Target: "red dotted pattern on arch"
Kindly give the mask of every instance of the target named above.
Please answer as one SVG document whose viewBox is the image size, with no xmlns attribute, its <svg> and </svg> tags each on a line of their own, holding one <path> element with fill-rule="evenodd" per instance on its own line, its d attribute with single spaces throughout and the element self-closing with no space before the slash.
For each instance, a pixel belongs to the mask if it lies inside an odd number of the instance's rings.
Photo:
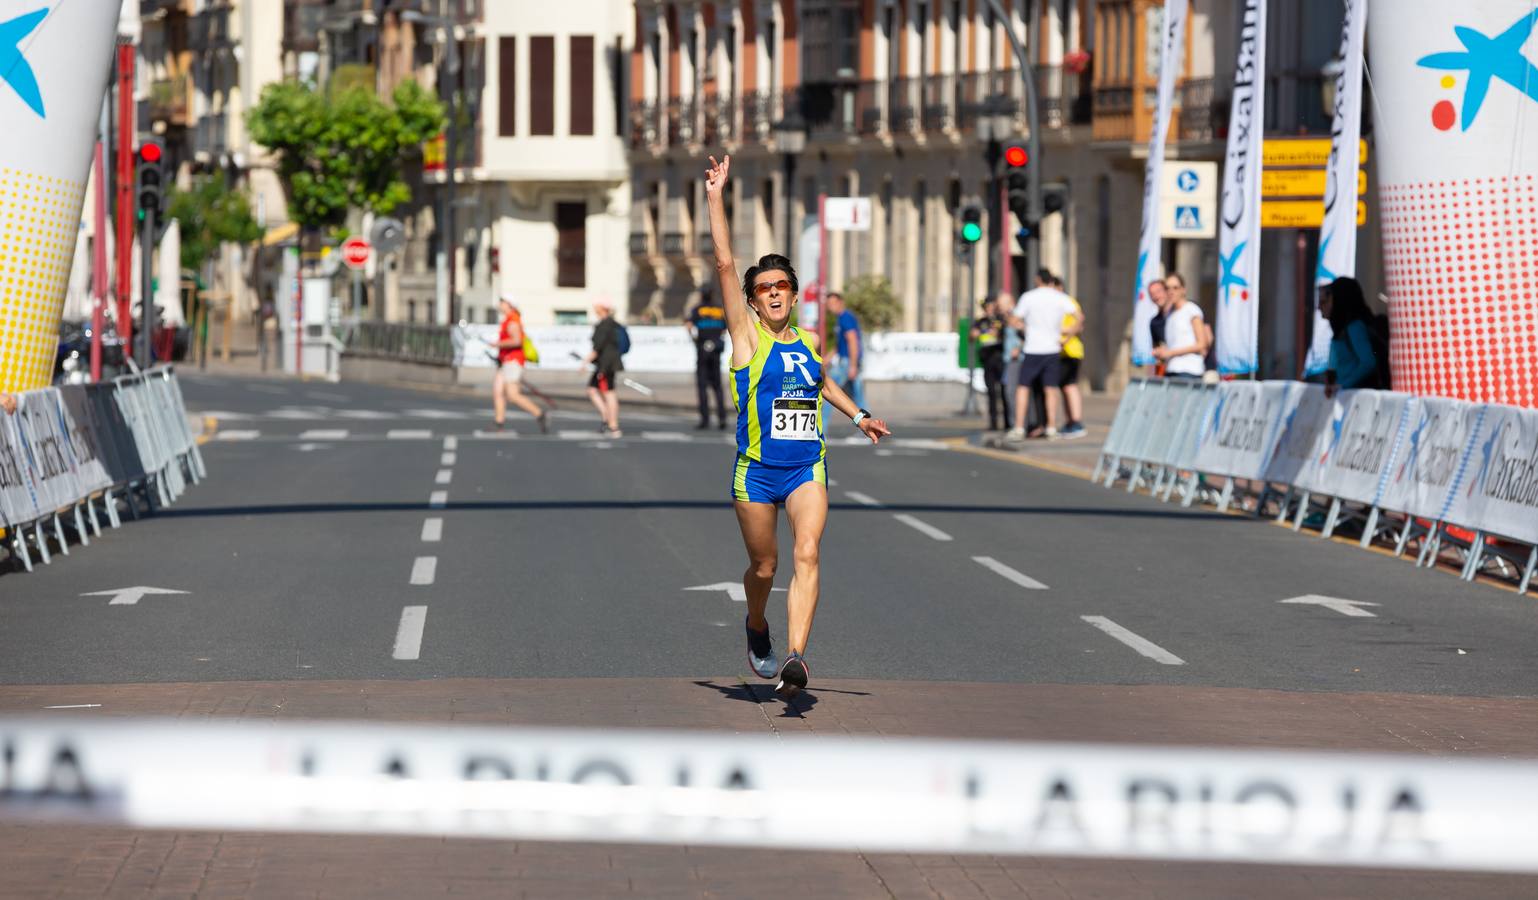
<svg viewBox="0 0 1538 900">
<path fill-rule="evenodd" d="M 1381 204 L 1391 335 L 1390 359 L 1396 391 L 1538 408 L 1538 177 L 1522 175 L 1381 186 Z"/>
</svg>

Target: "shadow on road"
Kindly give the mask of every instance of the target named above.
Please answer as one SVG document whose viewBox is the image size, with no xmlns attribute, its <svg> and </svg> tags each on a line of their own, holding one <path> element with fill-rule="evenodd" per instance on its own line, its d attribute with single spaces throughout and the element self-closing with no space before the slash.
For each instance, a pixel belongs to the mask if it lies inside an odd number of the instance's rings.
<svg viewBox="0 0 1538 900">
<path fill-rule="evenodd" d="M 767 684 L 758 685 L 742 683 L 723 685 L 707 680 L 697 680 L 694 684 L 716 691 L 727 699 L 761 704 L 779 699 L 771 687 Z M 782 714 L 781 718 L 793 718 L 800 717 L 818 703 L 817 692 L 835 693 L 853 696 L 872 696 L 869 692 L 834 689 L 830 688 L 804 689 L 792 702 L 785 702 L 785 709 Z"/>
<path fill-rule="evenodd" d="M 424 502 L 349 502 L 183 508 L 158 512 L 156 518 L 242 517 L 248 516 L 431 511 L 489 511 L 694 510 L 731 510 L 732 501 L 643 499 L 639 500 L 615 500 L 581 501 L 490 501 L 450 502 L 436 507 Z M 896 503 L 873 507 L 860 504 L 832 502 L 829 509 L 841 512 L 883 513 L 908 512 L 1066 516 L 1080 517 L 1108 516 L 1145 519 L 1230 520 L 1235 517 L 1225 513 L 1177 508 L 1156 508 L 1150 509 L 1091 506 L 1050 506 Z"/>
</svg>

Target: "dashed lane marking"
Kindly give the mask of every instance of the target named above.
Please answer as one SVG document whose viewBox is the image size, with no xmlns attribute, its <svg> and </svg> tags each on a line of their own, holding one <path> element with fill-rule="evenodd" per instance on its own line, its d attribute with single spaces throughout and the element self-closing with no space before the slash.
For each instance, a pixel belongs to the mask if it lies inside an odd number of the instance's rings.
<svg viewBox="0 0 1538 900">
<path fill-rule="evenodd" d="M 441 454 L 440 461 L 440 465 L 446 467 L 455 465 L 457 462 L 457 453 L 453 452 L 445 452 Z"/>
<path fill-rule="evenodd" d="M 298 436 L 302 440 L 343 440 L 348 437 L 349 431 L 345 429 L 312 429 L 303 432 Z"/>
<path fill-rule="evenodd" d="M 418 429 L 392 429 L 386 433 L 387 439 L 396 440 L 420 440 L 431 439 L 433 435 L 430 430 Z"/>
<path fill-rule="evenodd" d="M 399 660 L 416 660 L 420 658 L 420 649 L 424 631 L 427 609 L 425 605 L 404 607 L 400 618 L 392 657 Z"/>
<path fill-rule="evenodd" d="M 429 508 L 436 509 L 440 509 L 445 508 L 448 496 L 448 491 L 432 491 L 429 498 Z"/>
<path fill-rule="evenodd" d="M 435 580 L 437 561 L 437 556 L 420 556 L 415 558 L 412 568 L 410 579 L 411 585 L 432 585 Z"/>
<path fill-rule="evenodd" d="M 442 537 L 443 521 L 442 517 L 434 517 L 424 520 L 421 535 L 421 542 L 440 542 Z"/>
<path fill-rule="evenodd" d="M 845 496 L 855 502 L 868 507 L 879 508 L 883 505 L 880 501 L 863 493 L 855 491 L 846 491 Z"/>
<path fill-rule="evenodd" d="M 1082 620 L 1133 649 L 1140 654 L 1164 665 L 1184 665 L 1186 661 L 1146 639 L 1132 632 L 1103 616 L 1080 616 Z"/>
<path fill-rule="evenodd" d="M 260 431 L 252 430 L 224 430 L 216 433 L 215 440 L 222 441 L 239 441 L 254 440 L 260 436 Z"/>
<path fill-rule="evenodd" d="M 641 434 L 642 439 L 650 441 L 677 442 L 693 442 L 694 436 L 680 432 L 661 431 L 643 431 Z"/>
<path fill-rule="evenodd" d="M 1031 590 L 1047 590 L 1048 586 L 991 557 L 985 556 L 973 556 L 973 561 L 1006 579 L 1024 588 Z"/>
<path fill-rule="evenodd" d="M 458 445 L 458 436 L 449 435 L 444 438 L 443 443 L 443 451 L 453 451 L 457 449 Z"/>
<path fill-rule="evenodd" d="M 453 472 L 451 468 L 440 469 L 436 474 L 435 479 L 435 484 L 446 485 L 452 481 Z"/>
<path fill-rule="evenodd" d="M 902 523 L 937 541 L 948 542 L 953 540 L 951 535 L 911 515 L 901 513 L 894 514 L 893 518 Z"/>
</svg>

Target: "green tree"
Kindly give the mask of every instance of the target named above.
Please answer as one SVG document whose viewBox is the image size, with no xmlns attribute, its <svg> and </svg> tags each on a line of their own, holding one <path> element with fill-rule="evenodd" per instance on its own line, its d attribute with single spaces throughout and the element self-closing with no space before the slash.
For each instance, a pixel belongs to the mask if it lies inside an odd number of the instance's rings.
<svg viewBox="0 0 1538 900">
<path fill-rule="evenodd" d="M 354 85 L 327 94 L 295 81 L 267 84 L 247 120 L 253 139 L 272 150 L 277 156 L 279 173 L 287 188 L 290 219 L 305 227 L 339 229 L 351 209 L 366 210 L 382 216 L 410 198 L 410 188 L 402 176 L 403 163 L 419 154 L 423 142 L 443 129 L 445 117 L 441 103 L 410 79 L 397 86 L 389 104 L 365 87 Z"/>
<path fill-rule="evenodd" d="M 901 302 L 894 294 L 891 282 L 883 275 L 870 274 L 858 276 L 848 281 L 841 292 L 847 306 L 859 319 L 863 330 L 880 331 L 889 329 L 899 322 L 903 311 Z"/>
<path fill-rule="evenodd" d="M 171 190 L 167 216 L 178 222 L 180 233 L 180 264 L 183 269 L 200 271 L 205 261 L 214 257 L 220 244 L 227 242 L 250 243 L 262 238 L 262 231 L 252 216 L 249 204 L 244 194 L 228 188 L 221 178 L 204 178 L 195 182 L 189 190 Z"/>
</svg>

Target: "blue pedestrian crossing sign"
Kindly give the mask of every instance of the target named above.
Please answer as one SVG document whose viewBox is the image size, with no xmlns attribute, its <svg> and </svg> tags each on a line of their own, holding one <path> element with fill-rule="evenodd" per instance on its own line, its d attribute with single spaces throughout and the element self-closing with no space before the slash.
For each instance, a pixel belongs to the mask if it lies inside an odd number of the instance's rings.
<svg viewBox="0 0 1538 900">
<path fill-rule="evenodd" d="M 1218 214 L 1218 168 L 1214 161 L 1171 160 L 1161 168 L 1160 179 L 1158 222 L 1162 237 L 1180 239 L 1210 239 L 1216 237 L 1216 221 Z"/>
<path fill-rule="evenodd" d="M 1176 206 L 1175 222 L 1176 228 L 1181 231 L 1202 231 L 1200 207 L 1195 206 Z"/>
</svg>

